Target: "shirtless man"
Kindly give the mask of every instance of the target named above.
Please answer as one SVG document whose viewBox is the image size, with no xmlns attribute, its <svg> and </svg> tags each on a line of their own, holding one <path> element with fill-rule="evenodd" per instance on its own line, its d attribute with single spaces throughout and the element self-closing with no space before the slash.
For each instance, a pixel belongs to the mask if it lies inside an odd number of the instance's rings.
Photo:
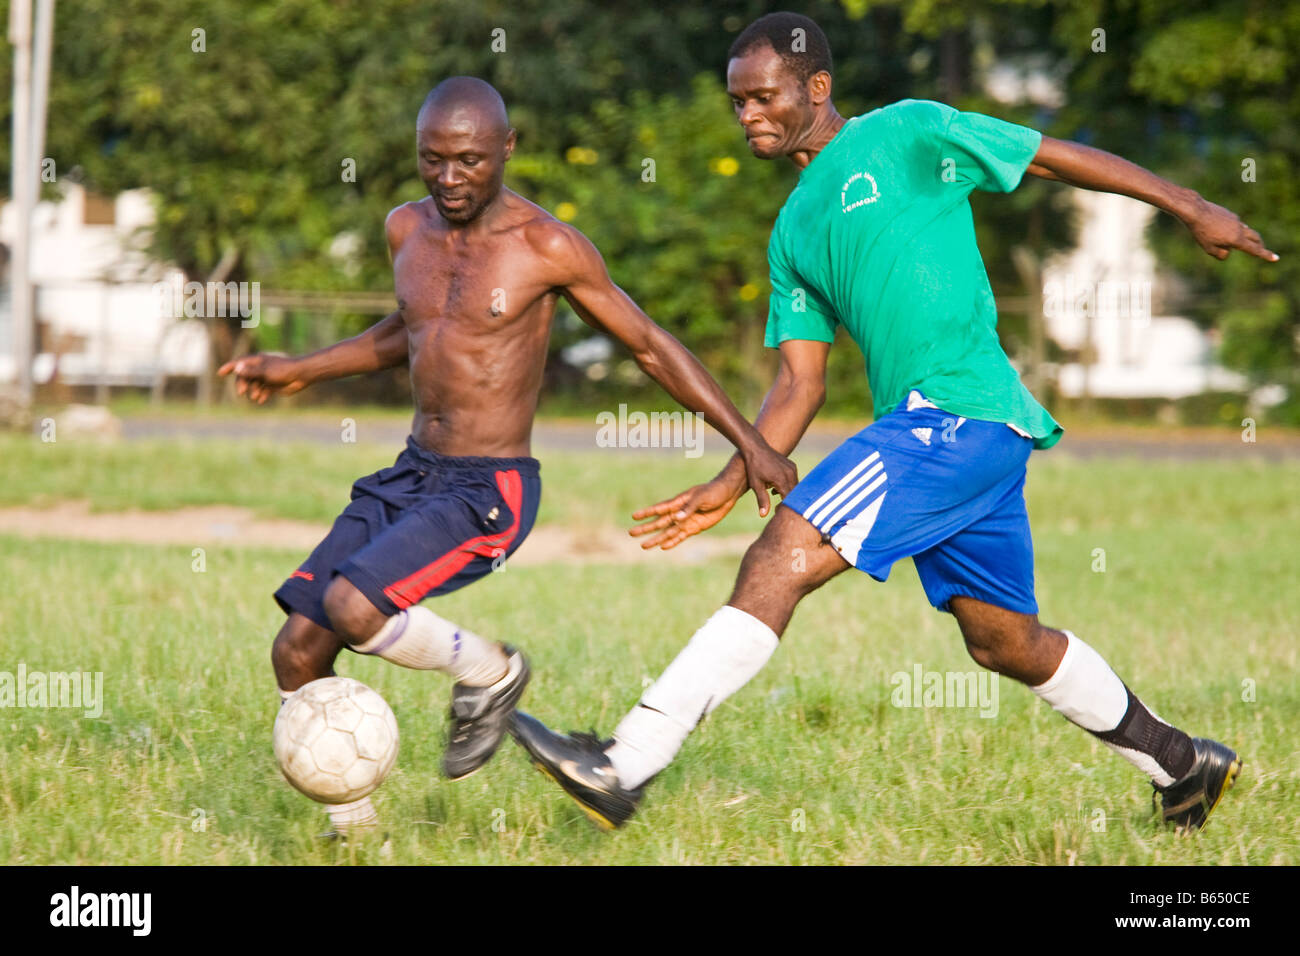
<svg viewBox="0 0 1300 956">
<path fill-rule="evenodd" d="M 796 470 L 748 424 L 695 357 L 647 316 L 611 281 L 598 250 L 577 230 L 503 186 L 504 169 L 516 142 L 496 89 L 475 77 L 453 77 L 431 91 L 417 118 L 418 168 L 430 197 L 395 208 L 385 222 L 399 309 L 361 335 L 304 357 L 251 356 L 231 361 L 218 371 L 236 376 L 238 392 L 259 403 L 317 382 L 409 364 L 416 406 L 411 438 L 393 466 L 356 482 L 350 502 L 320 545 L 274 594 L 288 618 L 273 642 L 272 659 L 282 698 L 306 683 L 332 674 L 334 661 L 344 647 L 413 668 L 442 670 L 453 676 L 450 735 L 442 770 L 454 780 L 479 770 L 495 752 L 530 675 L 524 655 L 441 618 L 418 602 L 476 581 L 519 547 L 533 525 L 540 494 L 539 463 L 528 454 L 555 306 L 562 295 L 586 322 L 626 344 L 642 369 L 688 409 L 699 412 L 737 447 L 763 515 L 769 509 L 769 488 L 786 494 L 796 482 Z M 329 809 L 336 829 L 374 824 L 375 814 L 368 798 Z"/>
</svg>

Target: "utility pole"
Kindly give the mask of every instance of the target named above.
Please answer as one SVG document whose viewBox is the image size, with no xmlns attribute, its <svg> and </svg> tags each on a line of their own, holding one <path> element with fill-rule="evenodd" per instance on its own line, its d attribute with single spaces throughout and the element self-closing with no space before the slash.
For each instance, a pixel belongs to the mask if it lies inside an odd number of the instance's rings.
<svg viewBox="0 0 1300 956">
<path fill-rule="evenodd" d="M 11 185 L 11 199 L 15 208 L 15 238 L 11 269 L 12 350 L 19 401 L 23 409 L 30 409 L 33 400 L 32 359 L 34 348 L 34 299 L 31 278 L 31 217 L 39 196 L 40 173 L 44 148 L 55 0 L 38 0 L 35 37 L 32 28 L 32 0 L 11 0 L 8 37 L 14 49 L 13 118 Z"/>
<path fill-rule="evenodd" d="M 31 372 L 33 341 L 33 303 L 30 276 L 30 230 L 35 171 L 32 167 L 31 118 L 32 99 L 31 95 L 32 61 L 31 0 L 11 0 L 9 30 L 9 39 L 14 49 L 13 111 L 11 198 L 16 210 L 14 247 L 11 268 L 11 339 L 19 401 L 24 410 L 31 407 L 33 395 Z"/>
<path fill-rule="evenodd" d="M 33 53 L 32 96 L 32 153 L 33 175 L 30 180 L 34 195 L 33 208 L 39 196 L 47 122 L 47 110 L 55 0 L 37 0 L 37 8 L 35 28 L 35 45 Z"/>
</svg>

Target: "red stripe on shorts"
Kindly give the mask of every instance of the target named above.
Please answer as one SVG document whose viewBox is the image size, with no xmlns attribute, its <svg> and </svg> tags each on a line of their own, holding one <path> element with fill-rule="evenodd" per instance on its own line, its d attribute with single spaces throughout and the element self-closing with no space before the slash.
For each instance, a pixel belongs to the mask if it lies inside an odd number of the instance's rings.
<svg viewBox="0 0 1300 956">
<path fill-rule="evenodd" d="M 503 532 L 470 538 L 429 564 L 405 578 L 385 588 L 384 593 L 398 608 L 403 609 L 417 603 L 426 595 L 463 569 L 475 556 L 494 557 L 505 552 L 518 533 L 522 503 L 522 482 L 518 472 L 513 470 L 495 472 L 497 484 L 514 517 L 514 523 Z"/>
</svg>

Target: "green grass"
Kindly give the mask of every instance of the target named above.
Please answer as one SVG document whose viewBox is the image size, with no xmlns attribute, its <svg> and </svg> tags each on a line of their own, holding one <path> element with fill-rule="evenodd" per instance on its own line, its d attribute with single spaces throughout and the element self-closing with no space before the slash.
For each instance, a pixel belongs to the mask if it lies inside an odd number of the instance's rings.
<svg viewBox="0 0 1300 956">
<path fill-rule="evenodd" d="M 0 507 L 21 505 L 41 507 L 68 500 L 86 500 L 95 511 L 160 510 L 217 504 L 244 506 L 263 516 L 330 522 L 347 503 L 350 485 L 360 476 L 391 465 L 401 448 L 374 444 L 275 443 L 267 440 L 167 439 L 111 443 L 67 439 L 46 443 L 0 432 Z M 681 455 L 617 454 L 595 451 L 558 454 L 541 452 L 543 496 L 538 522 L 598 527 L 631 525 L 630 513 L 712 477 L 725 464 L 726 456 L 717 454 L 690 460 Z M 731 532 L 757 534 L 762 525 L 752 501 L 728 519 Z"/>
<path fill-rule="evenodd" d="M 1045 454 L 1031 462 L 1029 490 L 1043 619 L 1088 639 L 1160 714 L 1192 732 L 1225 739 L 1247 759 L 1245 773 L 1205 833 L 1184 840 L 1152 824 L 1149 787 L 1134 769 L 1009 680 L 1001 680 L 997 716 L 983 719 L 975 709 L 902 709 L 891 706 L 891 675 L 919 663 L 927 670 L 973 671 L 951 619 L 930 609 L 907 561 L 882 586 L 850 571 L 805 602 L 770 665 L 693 735 L 626 830 L 602 835 L 509 744 L 479 775 L 453 785 L 437 776 L 449 684 L 444 677 L 349 655 L 340 670 L 377 688 L 395 708 L 403 735 L 399 764 L 375 797 L 391 838 L 391 852 L 321 845 L 324 814 L 280 779 L 268 741 L 278 702 L 268 660 L 269 640 L 283 619 L 269 594 L 301 557 L 297 552 L 208 547 L 204 572 L 194 572 L 190 548 L 0 538 L 0 671 L 103 671 L 105 710 L 97 720 L 63 709 L 0 709 L 0 863 L 802 863 L 1259 864 L 1300 862 L 1300 751 L 1291 732 L 1300 722 L 1294 587 L 1300 563 L 1296 466 L 1230 463 L 1075 462 Z M 436 602 L 437 612 L 485 635 L 519 641 L 535 663 L 525 708 L 560 727 L 609 729 L 729 592 L 735 559 L 692 565 L 514 567 Z M 0 441 L 0 501 L 86 499 L 102 508 L 234 502 L 293 517 L 330 518 L 359 472 L 391 461 L 393 449 L 244 448 L 230 443 L 95 446 Z M 545 522 L 613 522 L 635 505 L 707 474 L 712 465 L 661 458 L 558 454 L 544 461 Z M 757 521 L 744 514 L 719 530 L 756 530 Z M 1096 548 L 1105 549 L 1106 571 L 1093 572 Z"/>
</svg>

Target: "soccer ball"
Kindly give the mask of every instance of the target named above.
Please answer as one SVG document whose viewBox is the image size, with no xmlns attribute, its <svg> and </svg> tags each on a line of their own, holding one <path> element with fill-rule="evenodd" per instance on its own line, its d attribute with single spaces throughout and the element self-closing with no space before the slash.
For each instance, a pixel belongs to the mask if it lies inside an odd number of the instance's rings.
<svg viewBox="0 0 1300 956">
<path fill-rule="evenodd" d="M 375 790 L 391 770 L 398 752 L 399 736 L 395 716 L 386 701 L 375 691 L 352 678 L 328 677 L 304 685 L 283 703 L 273 729 L 273 748 L 281 770 L 289 783 L 306 795 L 322 803 L 337 804 L 355 801 Z"/>
</svg>

